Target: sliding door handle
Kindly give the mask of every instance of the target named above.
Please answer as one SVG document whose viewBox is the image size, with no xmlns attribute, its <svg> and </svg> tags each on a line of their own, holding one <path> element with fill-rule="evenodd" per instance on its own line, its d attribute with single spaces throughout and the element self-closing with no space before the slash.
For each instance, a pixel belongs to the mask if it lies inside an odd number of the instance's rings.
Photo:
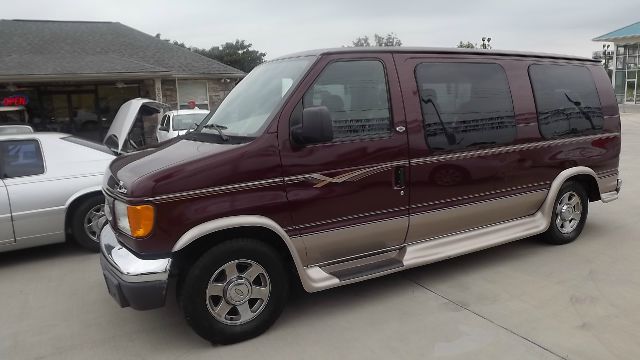
<svg viewBox="0 0 640 360">
<path fill-rule="evenodd" d="M 396 189 L 405 189 L 406 185 L 406 166 L 396 166 L 395 168 L 394 166 L 393 183 L 393 188 Z"/>
</svg>

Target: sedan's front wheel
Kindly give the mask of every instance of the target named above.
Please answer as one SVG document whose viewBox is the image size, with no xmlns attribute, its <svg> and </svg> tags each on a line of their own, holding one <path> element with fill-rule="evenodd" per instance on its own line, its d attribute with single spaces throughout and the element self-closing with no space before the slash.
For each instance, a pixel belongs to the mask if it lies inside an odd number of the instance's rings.
<svg viewBox="0 0 640 360">
<path fill-rule="evenodd" d="M 203 255 L 191 268 L 186 277 L 181 294 L 181 304 L 187 321 L 197 334 L 213 343 L 220 344 L 234 343 L 255 337 L 267 330 L 275 321 L 282 311 L 289 293 L 289 281 L 282 256 L 269 245 L 261 241 L 253 239 L 235 239 L 216 245 Z"/>
<path fill-rule="evenodd" d="M 101 196 L 93 196 L 82 201 L 75 209 L 72 215 L 71 222 L 71 230 L 73 237 L 78 244 L 87 249 L 96 252 L 99 250 L 99 241 L 98 236 L 100 231 L 106 222 L 104 210 L 104 198 Z"/>
</svg>

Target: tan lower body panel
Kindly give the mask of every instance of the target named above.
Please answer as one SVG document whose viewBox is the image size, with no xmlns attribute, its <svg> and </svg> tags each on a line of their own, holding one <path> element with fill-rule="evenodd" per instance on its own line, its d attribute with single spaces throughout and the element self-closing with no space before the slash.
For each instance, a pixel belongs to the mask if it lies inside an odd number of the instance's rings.
<svg viewBox="0 0 640 360">
<path fill-rule="evenodd" d="M 331 261 L 369 252 L 389 248 L 403 244 L 408 222 L 407 217 L 401 217 L 387 220 L 374 222 L 327 231 L 303 235 L 297 239 L 302 239 L 306 247 L 307 255 L 306 264 L 316 264 Z"/>
<path fill-rule="evenodd" d="M 365 280 L 408 269 L 514 241 L 544 232 L 550 224 L 556 196 L 562 185 L 570 176 L 583 175 L 596 176 L 592 169 L 584 167 L 577 167 L 564 170 L 558 175 L 548 190 L 521 194 L 512 198 L 503 198 L 481 203 L 476 203 L 471 206 L 481 205 L 475 212 L 468 214 L 460 231 L 448 233 L 433 237 L 415 232 L 413 236 L 416 240 L 408 241 L 401 246 L 386 249 L 387 253 L 382 254 L 380 251 L 363 256 L 355 256 L 349 259 L 338 259 L 330 264 L 321 264 L 303 267 L 302 282 L 307 291 L 312 292 Z M 331 274 L 369 263 L 385 264 L 388 259 L 395 259 L 403 265 L 390 268 L 381 266 L 379 272 L 363 272 L 361 276 L 351 276 L 343 280 Z M 491 221 L 490 215 L 486 213 L 493 209 L 503 215 L 507 214 L 511 200 L 516 201 L 519 210 L 510 214 L 533 212 L 520 217 L 507 217 L 512 220 L 501 219 L 496 222 L 474 227 L 469 224 Z M 415 216 L 432 214 L 436 212 L 412 215 L 412 221 L 416 220 Z M 599 185 L 611 186 L 598 179 Z M 430 222 L 434 227 L 442 225 L 435 222 Z M 450 221 L 445 217 L 440 217 L 441 221 Z M 444 209 L 443 214 L 455 208 Z M 426 230 L 432 231 L 433 227 Z"/>
<path fill-rule="evenodd" d="M 409 243 L 475 228 L 533 214 L 538 210 L 546 198 L 547 190 L 541 190 L 532 192 L 475 203 L 410 215 L 410 224 L 406 242 Z"/>
</svg>

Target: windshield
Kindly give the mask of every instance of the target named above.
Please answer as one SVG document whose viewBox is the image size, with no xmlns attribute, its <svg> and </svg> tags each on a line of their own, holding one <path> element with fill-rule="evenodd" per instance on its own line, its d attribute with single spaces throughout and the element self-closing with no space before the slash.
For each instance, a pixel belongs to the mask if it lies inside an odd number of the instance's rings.
<svg viewBox="0 0 640 360">
<path fill-rule="evenodd" d="M 187 130 L 191 128 L 195 125 L 200 123 L 208 113 L 200 113 L 182 114 L 178 114 L 173 116 L 173 122 L 172 126 L 175 131 Z"/>
<path fill-rule="evenodd" d="M 267 121 L 278 105 L 288 92 L 298 81 L 308 66 L 316 58 L 312 57 L 304 57 L 270 62 L 259 66 L 249 73 L 231 92 L 212 115 L 208 115 L 209 119 L 201 124 L 197 132 L 218 134 L 213 124 L 224 130 L 224 134 L 231 136 L 256 137 L 264 129 Z"/>
</svg>

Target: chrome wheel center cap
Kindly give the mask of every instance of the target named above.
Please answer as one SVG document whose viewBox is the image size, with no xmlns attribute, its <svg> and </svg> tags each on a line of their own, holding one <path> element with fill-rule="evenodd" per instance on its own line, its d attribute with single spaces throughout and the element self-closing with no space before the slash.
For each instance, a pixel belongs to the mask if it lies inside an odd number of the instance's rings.
<svg viewBox="0 0 640 360">
<path fill-rule="evenodd" d="M 231 282 L 227 287 L 225 294 L 225 300 L 230 304 L 239 305 L 245 302 L 250 298 L 251 292 L 251 285 L 249 281 L 245 278 L 241 278 Z"/>
<path fill-rule="evenodd" d="M 574 213 L 574 211 L 572 207 L 568 205 L 563 205 L 565 206 L 562 206 L 561 214 L 560 214 L 562 219 L 565 221 L 571 219 Z"/>
</svg>

